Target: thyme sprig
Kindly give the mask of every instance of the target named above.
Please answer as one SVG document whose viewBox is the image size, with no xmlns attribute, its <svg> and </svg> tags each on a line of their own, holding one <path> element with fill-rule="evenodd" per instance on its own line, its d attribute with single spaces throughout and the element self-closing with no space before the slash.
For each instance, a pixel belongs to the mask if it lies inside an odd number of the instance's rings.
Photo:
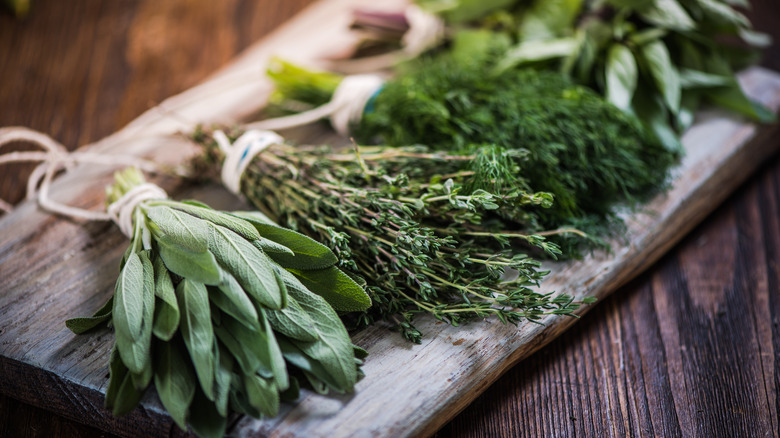
<svg viewBox="0 0 780 438">
<path fill-rule="evenodd" d="M 557 257 L 561 251 L 545 235 L 574 234 L 578 231 L 568 229 L 548 231 L 538 229 L 530 209 L 550 207 L 553 198 L 547 193 L 526 191 L 519 185 L 507 185 L 471 166 L 478 155 L 489 152 L 490 147 L 467 155 L 432 151 L 424 147 L 355 147 L 351 151 L 330 152 L 327 148 L 274 145 L 253 159 L 242 179 L 242 193 L 259 209 L 281 223 L 328 244 L 339 258 L 339 267 L 363 279 L 373 302 L 372 310 L 357 315 L 356 322 L 361 326 L 382 318 L 396 325 L 407 339 L 420 343 L 422 333 L 412 324 L 416 314 L 426 313 L 455 325 L 492 316 L 506 323 L 517 323 L 523 320 L 537 321 L 545 314 L 571 315 L 581 304 L 569 296 L 538 292 L 536 288 L 547 273 L 541 267 L 537 256 Z M 214 162 L 220 162 L 219 151 L 206 133 L 200 133 L 195 139 L 208 147 Z M 518 155 L 523 151 L 503 151 L 499 153 Z"/>
</svg>

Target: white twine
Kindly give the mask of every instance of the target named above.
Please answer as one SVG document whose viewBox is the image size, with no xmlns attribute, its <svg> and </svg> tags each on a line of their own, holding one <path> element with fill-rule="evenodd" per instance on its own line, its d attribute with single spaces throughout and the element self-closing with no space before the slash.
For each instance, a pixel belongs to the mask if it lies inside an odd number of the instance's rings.
<svg viewBox="0 0 780 438">
<path fill-rule="evenodd" d="M 416 56 L 433 47 L 440 43 L 445 37 L 445 24 L 443 20 L 434 14 L 426 11 L 414 4 L 406 7 L 404 12 L 409 28 L 402 38 L 403 51 L 408 55 L 412 57 Z"/>
<path fill-rule="evenodd" d="M 144 183 L 133 188 L 107 207 L 107 215 L 120 229 L 128 238 L 132 238 L 133 232 L 133 213 L 140 204 L 145 201 L 157 199 L 167 199 L 168 195 L 163 189 L 156 185 L 151 183 Z M 144 243 L 144 247 L 147 248 L 151 246 L 150 237 L 145 232 L 143 236 Z"/>
<path fill-rule="evenodd" d="M 337 132 L 343 135 L 348 135 L 350 126 L 360 121 L 366 105 L 369 101 L 382 87 L 384 81 L 380 76 L 367 74 L 346 76 L 335 90 L 330 102 L 314 109 L 297 114 L 265 120 L 246 125 L 246 129 L 273 130 L 286 129 L 305 125 L 329 117 L 332 125 Z"/>
<path fill-rule="evenodd" d="M 40 147 L 45 151 L 30 151 L 12 152 L 0 155 L 0 164 L 15 162 L 41 162 L 28 178 L 27 191 L 27 199 L 36 199 L 40 207 L 50 212 L 72 218 L 93 221 L 113 220 L 127 236 L 132 236 L 132 211 L 124 214 L 90 210 L 69 206 L 55 201 L 49 197 L 49 190 L 53 179 L 58 171 L 71 169 L 75 164 L 86 163 L 113 166 L 123 165 L 134 166 L 149 172 L 159 171 L 159 167 L 156 163 L 133 156 L 112 155 L 84 152 L 70 152 L 60 143 L 45 134 L 22 127 L 0 128 L 0 146 L 14 142 L 24 142 Z M 167 195 L 158 186 L 157 191 L 150 189 L 142 189 L 143 197 L 134 206 L 153 195 L 158 199 L 161 192 L 164 199 Z M 0 200 L 0 209 L 9 213 L 14 207 L 4 200 Z M 132 190 L 112 205 L 122 202 L 117 209 L 131 201 L 124 199 Z M 125 225 L 130 220 L 129 235 Z"/>
<path fill-rule="evenodd" d="M 247 167 L 254 157 L 272 145 L 284 143 L 284 139 L 277 134 L 271 131 L 253 130 L 246 131 L 232 145 L 224 132 L 220 130 L 215 131 L 213 136 L 221 150 L 225 155 L 221 172 L 221 178 L 224 186 L 230 191 L 235 194 L 240 194 L 240 184 L 241 178 Z"/>
</svg>

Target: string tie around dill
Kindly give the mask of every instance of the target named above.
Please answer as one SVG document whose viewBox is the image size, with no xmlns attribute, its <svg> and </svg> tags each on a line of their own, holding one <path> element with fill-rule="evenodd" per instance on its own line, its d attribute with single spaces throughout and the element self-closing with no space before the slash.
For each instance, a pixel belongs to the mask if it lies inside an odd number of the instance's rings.
<svg viewBox="0 0 780 438">
<path fill-rule="evenodd" d="M 338 86 L 329 102 L 323 105 L 301 113 L 264 120 L 246 125 L 245 128 L 251 130 L 277 130 L 293 128 L 309 124 L 325 118 L 329 118 L 334 129 L 342 135 L 348 135 L 350 126 L 359 123 L 366 107 L 379 92 L 385 81 L 378 75 L 361 74 L 357 75 L 346 76 Z"/>
</svg>

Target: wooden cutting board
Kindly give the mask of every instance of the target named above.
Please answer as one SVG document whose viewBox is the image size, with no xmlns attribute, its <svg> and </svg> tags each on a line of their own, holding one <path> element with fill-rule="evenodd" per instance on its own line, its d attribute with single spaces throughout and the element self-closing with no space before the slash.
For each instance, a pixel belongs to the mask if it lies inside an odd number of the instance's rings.
<svg viewBox="0 0 780 438">
<path fill-rule="evenodd" d="M 29 202 L 0 220 L 0 392 L 123 436 L 159 436 L 179 433 L 152 393 L 147 396 L 143 406 L 125 418 L 115 419 L 101 407 L 107 379 L 107 358 L 114 337 L 109 330 L 74 337 L 63 325 L 66 318 L 92 313 L 110 296 L 127 239 L 111 224 L 75 223 L 39 211 Z M 419 435 L 433 432 L 490 385 L 504 370 L 545 344 L 577 320 L 559 317 L 542 326 L 505 327 L 494 321 L 456 329 L 433 321 L 421 321 L 420 327 L 427 334 L 422 345 L 411 345 L 379 326 L 355 334 L 354 341 L 372 353 L 364 368 L 367 375 L 352 397 L 330 398 L 307 394 L 296 406 L 286 406 L 278 418 L 267 420 L 238 419 L 232 432 L 298 436 L 390 436 Z M 773 151 L 769 138 L 778 133 L 777 126 L 759 127 L 715 112 L 703 114 L 683 140 L 689 153 L 677 173 L 673 191 L 655 200 L 643 213 L 632 216 L 627 239 L 610 254 L 598 254 L 581 262 L 550 267 L 555 271 L 543 287 L 548 290 L 603 297 L 648 266 L 713 209 Z M 345 31 L 350 10 L 359 0 L 325 0 L 311 7 L 202 86 L 168 100 L 116 134 L 88 148 L 104 152 L 130 152 L 170 163 L 180 162 L 194 150 L 177 132 L 189 130 L 193 122 L 233 122 L 262 107 L 271 86 L 261 77 L 264 63 L 272 54 L 312 65 L 322 56 L 352 43 Z M 82 168 L 59 179 L 54 198 L 97 209 L 103 204 L 103 186 L 110 181 L 109 169 Z M 776 111 L 780 104 L 780 76 L 755 68 L 741 75 L 749 93 Z M 231 208 L 223 190 L 213 187 L 182 188 L 176 180 L 161 181 L 175 198 L 197 197 L 221 208 Z M 300 135 L 316 141 L 326 134 L 315 129 Z"/>
</svg>

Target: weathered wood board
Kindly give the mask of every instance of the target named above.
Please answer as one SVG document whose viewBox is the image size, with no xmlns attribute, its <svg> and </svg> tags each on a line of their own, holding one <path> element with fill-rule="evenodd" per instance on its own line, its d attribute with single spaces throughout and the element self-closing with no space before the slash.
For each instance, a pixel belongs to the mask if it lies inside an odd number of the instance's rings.
<svg viewBox="0 0 780 438">
<path fill-rule="evenodd" d="M 110 296 L 126 240 L 113 225 L 73 223 L 38 211 L 32 203 L 26 203 L 0 221 L 0 390 L 17 398 L 123 436 L 159 436 L 179 433 L 151 393 L 142 407 L 126 418 L 116 419 L 101 407 L 107 378 L 107 359 L 113 336 L 107 329 L 85 336 L 73 336 L 62 324 L 66 318 L 93 312 Z M 576 320 L 560 317 L 543 326 L 505 327 L 494 321 L 456 329 L 433 321 L 420 321 L 426 337 L 422 345 L 411 345 L 379 326 L 356 334 L 353 340 L 372 353 L 364 368 L 367 375 L 351 397 L 329 398 L 307 394 L 296 406 L 286 406 L 279 418 L 263 421 L 239 418 L 231 433 L 294 436 L 398 436 L 431 434 L 493 382 L 502 372 L 570 326 Z M 632 217 L 627 241 L 610 254 L 599 254 L 578 263 L 552 266 L 555 273 L 545 284 L 545 289 L 603 297 L 648 266 L 716 206 L 773 151 L 767 137 L 779 134 L 777 127 L 760 127 L 716 113 L 703 114 L 684 139 L 688 152 L 672 191 L 649 205 L 646 212 Z M 351 6 L 360 1 L 327 0 L 313 6 L 203 86 L 166 101 L 113 136 L 89 147 L 93 150 L 139 154 L 172 163 L 181 161 L 193 148 L 175 132 L 188 130 L 194 122 L 235 121 L 257 110 L 268 95 L 269 84 L 261 78 L 264 62 L 272 53 L 307 63 L 350 42 L 343 32 Z M 107 169 L 82 169 L 62 177 L 53 197 L 96 209 L 103 203 L 103 187 L 109 180 Z M 780 106 L 780 76 L 756 68 L 741 76 L 750 94 L 775 110 Z M 231 198 L 218 188 L 178 188 L 175 181 L 166 178 L 164 185 L 177 198 L 194 196 L 223 208 Z"/>
</svg>

